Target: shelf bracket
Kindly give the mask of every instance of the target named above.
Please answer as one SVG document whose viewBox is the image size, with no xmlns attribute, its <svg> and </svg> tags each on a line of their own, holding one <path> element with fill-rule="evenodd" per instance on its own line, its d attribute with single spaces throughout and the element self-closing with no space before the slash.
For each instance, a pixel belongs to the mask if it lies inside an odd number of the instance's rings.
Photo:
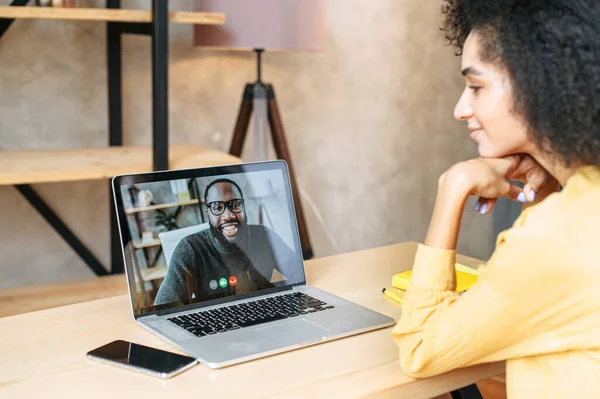
<svg viewBox="0 0 600 399">
<path fill-rule="evenodd" d="M 3 35 L 8 29 L 14 21 L 14 19 L 0 18 L 0 39 Z M 29 0 L 13 0 L 10 6 L 25 6 L 28 4 Z"/>
<path fill-rule="evenodd" d="M 73 249 L 90 268 L 99 276 L 107 275 L 108 273 L 101 263 L 64 223 L 46 203 L 33 189 L 30 185 L 14 185 L 17 189 L 25 198 L 40 214 L 59 234 Z"/>
</svg>

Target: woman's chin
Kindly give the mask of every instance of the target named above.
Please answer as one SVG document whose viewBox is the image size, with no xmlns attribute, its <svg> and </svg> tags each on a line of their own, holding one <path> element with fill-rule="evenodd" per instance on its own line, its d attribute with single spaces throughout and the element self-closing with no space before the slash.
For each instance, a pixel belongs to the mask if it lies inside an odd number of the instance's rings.
<svg viewBox="0 0 600 399">
<path fill-rule="evenodd" d="M 512 154 L 498 149 L 488 147 L 484 144 L 479 144 L 478 148 L 478 152 L 481 157 L 486 158 L 501 158 L 507 156 Z"/>
</svg>

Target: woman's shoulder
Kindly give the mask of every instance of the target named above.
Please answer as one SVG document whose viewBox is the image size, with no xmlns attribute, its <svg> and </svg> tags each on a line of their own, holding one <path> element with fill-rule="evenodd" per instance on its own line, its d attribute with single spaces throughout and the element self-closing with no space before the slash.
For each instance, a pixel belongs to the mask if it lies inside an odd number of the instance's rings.
<svg viewBox="0 0 600 399">
<path fill-rule="evenodd" d="M 578 170 L 567 182 L 564 188 L 560 191 L 552 194 L 536 205 L 531 206 L 523 211 L 515 223 L 513 227 L 523 226 L 537 221 L 544 224 L 555 222 L 576 221 L 582 217 L 586 218 L 593 217 L 600 217 L 600 208 L 596 209 L 584 209 L 587 204 L 600 204 L 600 167 L 592 166 L 588 166 Z"/>
<path fill-rule="evenodd" d="M 589 221 L 600 228 L 600 186 L 600 167 L 588 166 L 577 171 L 568 181 L 562 190 L 549 196 L 542 202 L 525 210 L 521 216 L 520 225 L 538 226 L 542 228 L 576 226 L 586 226 Z"/>
<path fill-rule="evenodd" d="M 596 247 L 600 233 L 600 172 L 597 181 L 587 179 L 571 181 L 561 192 L 555 193 L 549 196 L 540 203 L 525 210 L 510 229 L 503 232 L 498 236 L 496 248 L 509 244 L 518 243 L 520 248 L 526 248 L 528 253 L 535 257 L 542 257 L 548 260 L 552 259 L 561 264 L 567 262 L 580 263 L 586 263 L 595 258 L 600 262 L 600 254 L 590 253 Z"/>
</svg>

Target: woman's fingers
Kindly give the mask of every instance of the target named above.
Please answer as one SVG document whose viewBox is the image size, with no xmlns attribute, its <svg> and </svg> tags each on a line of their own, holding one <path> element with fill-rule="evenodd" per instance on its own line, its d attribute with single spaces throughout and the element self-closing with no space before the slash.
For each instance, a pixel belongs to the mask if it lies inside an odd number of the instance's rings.
<svg viewBox="0 0 600 399">
<path fill-rule="evenodd" d="M 497 201 L 497 197 L 489 198 L 479 197 L 474 206 L 474 211 L 478 212 L 483 215 L 490 213 L 494 207 Z M 520 187 L 507 182 L 507 194 L 503 195 L 513 200 L 519 200 L 524 194 Z M 535 196 L 532 190 L 532 195 Z"/>
<path fill-rule="evenodd" d="M 538 202 L 551 193 L 558 190 L 558 182 L 538 163 L 529 155 L 524 155 L 518 167 L 506 177 L 510 180 L 518 180 L 525 183 L 521 194 L 516 199 L 523 203 L 530 203 Z"/>
<path fill-rule="evenodd" d="M 519 197 L 522 193 L 522 189 L 518 186 L 507 182 L 508 186 L 507 190 L 508 190 L 507 194 L 505 196 L 510 199 L 513 200 L 519 200 L 520 197 Z"/>
<path fill-rule="evenodd" d="M 490 213 L 494 207 L 497 201 L 497 198 L 493 198 L 489 199 L 486 199 L 485 203 L 482 205 L 482 209 L 480 210 L 480 214 L 484 215 Z"/>
<path fill-rule="evenodd" d="M 479 197 L 475 204 L 473 209 L 474 209 L 475 212 L 479 212 L 483 203 L 484 201 L 485 203 L 485 199 L 481 197 Z"/>
<path fill-rule="evenodd" d="M 489 214 L 494 207 L 498 199 L 494 198 L 487 198 L 479 197 L 479 198 L 474 207 L 474 210 L 482 215 Z"/>
<path fill-rule="evenodd" d="M 520 200 L 523 198 L 518 199 L 522 202 L 533 202 L 535 199 L 536 194 L 536 190 L 534 189 L 532 184 L 528 183 L 524 186 L 523 190 L 524 196 L 525 201 Z"/>
</svg>

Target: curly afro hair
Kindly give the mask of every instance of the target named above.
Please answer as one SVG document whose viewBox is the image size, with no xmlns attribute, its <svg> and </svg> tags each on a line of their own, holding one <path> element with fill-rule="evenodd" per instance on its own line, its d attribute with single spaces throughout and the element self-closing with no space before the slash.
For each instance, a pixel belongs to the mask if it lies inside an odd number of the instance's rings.
<svg viewBox="0 0 600 399">
<path fill-rule="evenodd" d="M 442 30 L 450 44 L 456 48 L 456 54 L 460 56 L 466 38 L 471 31 L 476 32 L 481 47 L 480 56 L 483 61 L 497 64 L 507 72 L 511 80 L 514 94 L 514 111 L 527 123 L 530 138 L 541 149 L 554 155 L 567 166 L 600 165 L 600 0 L 445 0 L 442 9 L 444 16 Z"/>
</svg>

